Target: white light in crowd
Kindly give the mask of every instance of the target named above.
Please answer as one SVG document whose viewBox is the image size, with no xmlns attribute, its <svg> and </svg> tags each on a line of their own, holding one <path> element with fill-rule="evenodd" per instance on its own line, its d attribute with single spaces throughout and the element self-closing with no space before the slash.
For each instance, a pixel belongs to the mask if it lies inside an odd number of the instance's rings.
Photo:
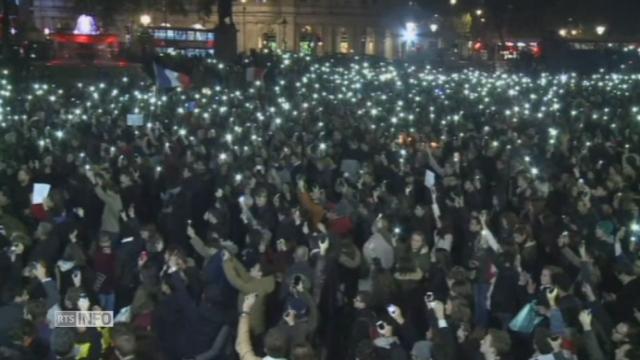
<svg viewBox="0 0 640 360">
<path fill-rule="evenodd" d="M 219 155 L 219 159 L 223 161 L 227 159 L 227 157 L 226 153 L 222 153 Z"/>
<path fill-rule="evenodd" d="M 144 14 L 140 16 L 140 23 L 144 26 L 148 26 L 151 22 L 152 21 L 151 16 L 147 14 Z"/>
<path fill-rule="evenodd" d="M 640 225 L 636 223 L 632 223 L 631 225 L 631 229 L 633 232 L 637 232 L 640 231 Z"/>
<path fill-rule="evenodd" d="M 403 31 L 402 37 L 405 42 L 415 42 L 417 38 L 417 25 L 413 22 L 408 22 L 405 24 L 405 28 Z"/>
<path fill-rule="evenodd" d="M 196 24 L 194 24 L 193 27 L 195 29 L 204 29 L 204 26 L 202 24 L 198 23 Z"/>
<path fill-rule="evenodd" d="M 457 0 L 450 0 L 450 5 L 454 6 L 455 5 L 457 4 Z"/>
<path fill-rule="evenodd" d="M 574 29 L 572 30 L 571 31 L 571 35 L 575 36 L 576 35 L 578 34 L 578 30 Z"/>
<path fill-rule="evenodd" d="M 434 24 L 436 23 L 430 25 L 430 29 L 432 32 L 436 32 L 437 31 L 439 27 L 438 24 Z"/>
<path fill-rule="evenodd" d="M 481 9 L 477 9 L 475 12 L 477 16 L 481 16 L 483 14 L 483 10 Z"/>
<path fill-rule="evenodd" d="M 596 33 L 599 35 L 603 35 L 606 31 L 607 30 L 606 26 L 602 25 L 600 25 L 596 27 Z"/>
<path fill-rule="evenodd" d="M 532 168 L 531 171 L 532 175 L 536 176 L 537 175 L 539 174 L 539 170 L 536 168 Z"/>
<path fill-rule="evenodd" d="M 50 35 L 51 32 L 49 28 L 44 28 L 43 32 L 45 33 L 43 34 L 47 36 Z"/>
</svg>

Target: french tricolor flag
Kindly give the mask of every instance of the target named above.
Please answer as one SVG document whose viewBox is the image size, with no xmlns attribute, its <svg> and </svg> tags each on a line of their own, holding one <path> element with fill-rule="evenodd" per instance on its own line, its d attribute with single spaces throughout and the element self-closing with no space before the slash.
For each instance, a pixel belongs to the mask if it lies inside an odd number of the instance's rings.
<svg viewBox="0 0 640 360">
<path fill-rule="evenodd" d="M 177 88 L 175 87 L 189 88 L 191 85 L 191 81 L 190 77 L 184 74 L 173 71 L 163 67 L 156 63 L 154 63 L 154 71 L 156 79 L 156 83 L 159 88 L 162 89 Z"/>
</svg>

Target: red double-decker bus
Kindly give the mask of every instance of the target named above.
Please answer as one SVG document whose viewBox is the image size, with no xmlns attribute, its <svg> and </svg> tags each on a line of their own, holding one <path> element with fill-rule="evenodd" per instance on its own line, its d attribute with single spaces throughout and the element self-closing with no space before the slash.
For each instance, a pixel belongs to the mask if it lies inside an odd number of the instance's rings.
<svg viewBox="0 0 640 360">
<path fill-rule="evenodd" d="M 182 54 L 188 56 L 212 56 L 215 54 L 216 40 L 215 31 L 207 29 L 185 28 L 158 26 L 160 27 L 148 27 L 147 29 L 153 38 L 156 50 L 160 53 Z"/>
</svg>

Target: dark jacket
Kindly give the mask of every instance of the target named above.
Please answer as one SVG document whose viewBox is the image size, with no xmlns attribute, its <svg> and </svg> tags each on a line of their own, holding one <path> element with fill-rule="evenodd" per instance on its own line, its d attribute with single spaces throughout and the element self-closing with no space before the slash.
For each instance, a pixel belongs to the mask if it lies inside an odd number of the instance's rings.
<svg viewBox="0 0 640 360">
<path fill-rule="evenodd" d="M 169 275 L 168 281 L 173 289 L 171 293 L 160 300 L 153 314 L 153 323 L 152 327 L 157 335 L 162 351 L 166 355 L 169 360 L 177 360 L 194 354 L 192 334 L 196 333 L 196 325 L 199 320 L 197 317 L 198 312 L 193 301 L 189 296 L 186 287 L 186 283 L 177 272 Z"/>
<path fill-rule="evenodd" d="M 376 351 L 378 354 L 380 359 L 391 360 L 409 360 L 410 358 L 408 353 L 400 344 L 398 340 L 382 344 L 384 338 L 378 338 L 374 343 L 376 346 Z"/>
</svg>

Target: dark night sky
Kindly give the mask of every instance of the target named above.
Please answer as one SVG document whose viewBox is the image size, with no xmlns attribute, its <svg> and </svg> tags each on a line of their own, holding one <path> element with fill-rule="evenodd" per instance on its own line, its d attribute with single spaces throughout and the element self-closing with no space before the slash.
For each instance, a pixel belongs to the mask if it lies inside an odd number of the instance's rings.
<svg viewBox="0 0 640 360">
<path fill-rule="evenodd" d="M 488 11 L 488 21 L 502 21 L 506 26 L 508 32 L 530 32 L 539 33 L 550 30 L 556 31 L 562 27 L 583 25 L 588 31 L 596 24 L 606 24 L 612 36 L 621 36 L 640 37 L 640 22 L 637 18 L 640 14 L 640 0 L 459 0 L 455 8 L 459 10 L 482 7 Z M 437 12 L 446 13 L 452 10 L 448 0 L 417 0 L 418 4 L 425 8 Z"/>
</svg>

